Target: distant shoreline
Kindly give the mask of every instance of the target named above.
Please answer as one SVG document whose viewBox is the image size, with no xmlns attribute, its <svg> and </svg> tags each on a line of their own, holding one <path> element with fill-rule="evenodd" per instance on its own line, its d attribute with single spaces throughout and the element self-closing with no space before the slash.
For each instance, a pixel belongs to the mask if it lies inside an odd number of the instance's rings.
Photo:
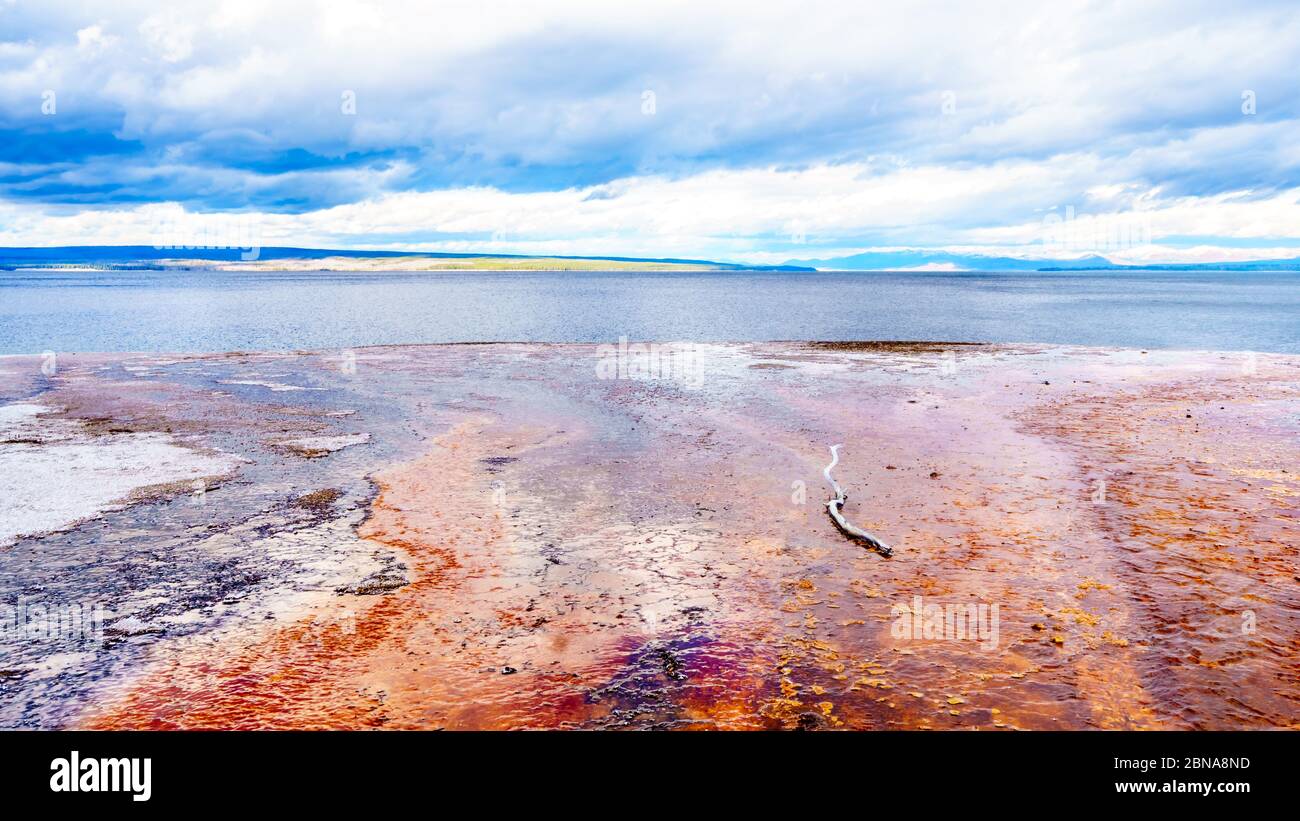
<svg viewBox="0 0 1300 821">
<path fill-rule="evenodd" d="M 789 259 L 779 264 L 763 265 L 689 258 L 651 258 L 618 256 L 538 255 L 296 248 L 252 244 L 216 246 L 199 245 L 0 247 L 0 270 L 110 270 L 335 271 L 432 271 L 455 270 L 494 271 L 770 271 L 800 273 L 847 271 L 905 273 L 1051 273 L 1129 271 L 1163 271 L 1300 272 L 1300 258 L 1263 259 L 1223 262 L 1125 264 L 1097 254 L 1072 258 L 1013 258 L 914 250 L 902 252 L 878 252 L 822 259 Z"/>
<path fill-rule="evenodd" d="M 272 262 L 225 262 L 206 260 L 170 260 L 159 263 L 140 262 L 124 263 L 64 263 L 0 265 L 0 272 L 132 272 L 315 273 L 431 273 L 454 272 L 509 273 L 805 273 L 901 274 L 934 275 L 994 274 L 1005 275 L 1128 273 L 1297 273 L 1300 267 L 1269 267 L 1245 265 L 1176 265 L 1017 269 L 984 268 L 814 268 L 791 266 L 720 266 L 688 263 L 621 263 L 597 260 L 584 264 L 534 266 L 532 259 L 502 264 L 500 258 L 483 258 L 482 263 L 449 262 L 445 264 L 426 264 L 423 260 L 403 265 L 404 260 L 360 258 L 349 258 L 343 263 L 330 263 L 326 260 L 276 260 Z"/>
<path fill-rule="evenodd" d="M 576 256 L 564 255 L 535 256 L 510 254 L 375 251 L 258 246 L 249 244 L 236 246 L 114 246 L 0 247 L 0 270 L 67 270 L 72 267 L 93 270 L 164 270 L 181 269 L 296 271 L 329 270 L 403 270 L 407 271 L 470 270 L 527 270 L 532 271 L 603 270 L 744 270 L 813 271 L 813 267 L 792 265 L 747 265 L 698 259 Z"/>
</svg>

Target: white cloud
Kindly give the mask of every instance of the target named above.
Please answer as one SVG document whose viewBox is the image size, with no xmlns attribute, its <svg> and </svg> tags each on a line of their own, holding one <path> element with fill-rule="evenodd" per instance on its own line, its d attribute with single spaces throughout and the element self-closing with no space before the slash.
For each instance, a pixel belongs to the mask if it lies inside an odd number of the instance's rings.
<svg viewBox="0 0 1300 821">
<path fill-rule="evenodd" d="M 195 25 L 177 20 L 174 15 L 156 15 L 148 18 L 140 24 L 139 31 L 155 54 L 164 62 L 175 63 L 187 59 L 193 53 L 193 38 L 195 31 Z"/>
<path fill-rule="evenodd" d="M 59 163 L 0 154 L 0 160 L 33 176 L 0 184 L 1 239 L 14 244 L 140 240 L 150 208 L 249 209 L 285 244 L 402 244 L 435 234 L 499 236 L 431 240 L 446 249 L 783 258 L 879 244 L 1032 246 L 1050 209 L 1148 214 L 1156 236 L 1262 240 L 1296 237 L 1295 189 L 1300 185 L 1300 98 L 1293 80 L 1300 61 L 1300 9 L 1268 3 L 1243 8 L 1169 0 L 1137 5 L 1016 0 L 991 11 L 976 4 L 929 2 L 870 7 L 850 2 L 609 3 L 602 0 L 410 3 L 375 0 L 199 0 L 162 10 L 147 0 L 6 8 L 0 55 L 0 104 L 33 141 L 58 128 L 140 143 L 138 154 L 70 150 Z M 59 117 L 42 119 L 38 99 L 46 88 L 59 93 Z M 1257 114 L 1239 110 L 1243 89 L 1257 92 Z M 357 94 L 356 115 L 339 110 L 344 89 Z M 656 94 L 652 116 L 640 108 L 645 89 Z"/>
<path fill-rule="evenodd" d="M 699 256 L 763 263 L 798 257 L 822 257 L 854 252 L 853 237 L 890 235 L 907 237 L 926 225 L 934 240 L 926 246 L 994 255 L 1074 257 L 1092 249 L 1043 247 L 1048 214 L 1064 213 L 1066 206 L 1040 209 L 1036 218 L 1007 225 L 1008 203 L 1028 213 L 1045 192 L 1070 189 L 1072 174 L 1089 175 L 1094 164 L 1086 158 L 1060 158 L 1052 165 L 1025 162 L 973 168 L 905 167 L 883 171 L 859 164 L 822 165 L 802 170 L 758 169 L 707 172 L 675 180 L 654 176 L 621 179 L 615 185 L 515 194 L 488 187 L 396 193 L 300 214 L 246 213 L 237 217 L 255 226 L 262 245 L 486 252 Z M 1300 188 L 1261 198 L 1227 195 L 1148 201 L 1140 212 L 1072 211 L 1070 219 L 1097 217 L 1141 220 L 1151 231 L 1149 244 L 1104 250 L 1112 258 L 1144 261 L 1223 260 L 1296 255 L 1285 249 L 1182 248 L 1161 243 L 1164 238 L 1198 236 L 1250 239 L 1287 237 L 1300 222 Z M 0 241 L 9 244 L 157 244 L 158 225 L 187 219 L 199 226 L 205 218 L 172 203 L 103 210 L 34 209 L 7 203 L 1 211 Z"/>
<path fill-rule="evenodd" d="M 115 42 L 117 38 L 106 35 L 101 25 L 95 24 L 76 31 L 77 49 L 85 53 L 96 53 Z"/>
</svg>

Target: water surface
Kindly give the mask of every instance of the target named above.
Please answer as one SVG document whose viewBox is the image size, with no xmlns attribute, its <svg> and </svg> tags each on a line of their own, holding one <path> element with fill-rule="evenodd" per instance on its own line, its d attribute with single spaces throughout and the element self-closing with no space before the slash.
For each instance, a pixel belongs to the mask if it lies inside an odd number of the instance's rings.
<svg viewBox="0 0 1300 821">
<path fill-rule="evenodd" d="M 612 342 L 625 335 L 632 340 L 736 341 L 882 339 L 1056 343 L 1130 347 L 1300 352 L 1300 273 L 1292 272 L 781 272 L 340 272 L 0 271 L 0 354 L 53 351 L 192 351 L 318 349 L 384 344 L 487 341 Z"/>
</svg>

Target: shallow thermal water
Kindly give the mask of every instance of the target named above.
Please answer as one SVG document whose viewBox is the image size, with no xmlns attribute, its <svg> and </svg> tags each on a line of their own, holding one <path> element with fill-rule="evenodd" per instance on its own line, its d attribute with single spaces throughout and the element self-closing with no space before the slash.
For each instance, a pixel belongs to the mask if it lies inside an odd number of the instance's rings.
<svg viewBox="0 0 1300 821">
<path fill-rule="evenodd" d="M 779 344 L 698 345 L 686 360 L 609 362 L 610 351 L 583 345 L 402 346 L 319 353 L 61 357 L 57 375 L 41 375 L 37 358 L 14 360 L 0 393 L 8 402 L 40 402 L 106 437 L 158 433 L 174 444 L 240 459 L 238 470 L 202 494 L 147 499 L 64 532 L 22 539 L 0 553 L 0 599 L 98 600 L 110 612 L 103 641 L 8 642 L 0 692 L 4 726 L 498 728 L 1155 728 L 1295 726 L 1300 710 L 1298 503 L 1300 496 L 1300 360 L 1286 356 L 1027 347 Z M 843 538 L 827 517 L 829 445 L 841 444 L 835 475 L 850 495 L 845 515 L 896 546 L 889 560 Z M 976 616 L 964 633 L 927 617 L 973 604 Z"/>
<path fill-rule="evenodd" d="M 109 437 L 91 436 L 77 420 L 43 419 L 43 415 L 62 410 L 35 404 L 16 403 L 0 406 L 0 496 L 6 503 L 4 519 L 0 521 L 0 549 L 22 534 L 38 534 L 63 527 L 114 507 L 137 491 L 155 485 L 198 483 L 201 488 L 203 477 L 226 474 L 235 468 L 235 461 L 177 446 L 158 433 L 132 433 Z"/>
</svg>

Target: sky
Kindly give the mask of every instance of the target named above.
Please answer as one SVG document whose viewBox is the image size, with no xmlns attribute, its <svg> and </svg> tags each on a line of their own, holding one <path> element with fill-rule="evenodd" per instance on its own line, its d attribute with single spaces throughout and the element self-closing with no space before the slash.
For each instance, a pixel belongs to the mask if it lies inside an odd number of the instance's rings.
<svg viewBox="0 0 1300 821">
<path fill-rule="evenodd" d="M 219 0 L 179 3 L 0 0 L 0 246 L 164 244 L 179 237 L 239 239 L 217 244 L 433 251 L 669 257 L 768 263 L 898 249 L 1055 259 L 1099 253 L 1117 262 L 1195 262 L 1300 257 L 1300 4 L 1289 2 L 822 3 L 818 2 L 408 2 Z"/>
</svg>

